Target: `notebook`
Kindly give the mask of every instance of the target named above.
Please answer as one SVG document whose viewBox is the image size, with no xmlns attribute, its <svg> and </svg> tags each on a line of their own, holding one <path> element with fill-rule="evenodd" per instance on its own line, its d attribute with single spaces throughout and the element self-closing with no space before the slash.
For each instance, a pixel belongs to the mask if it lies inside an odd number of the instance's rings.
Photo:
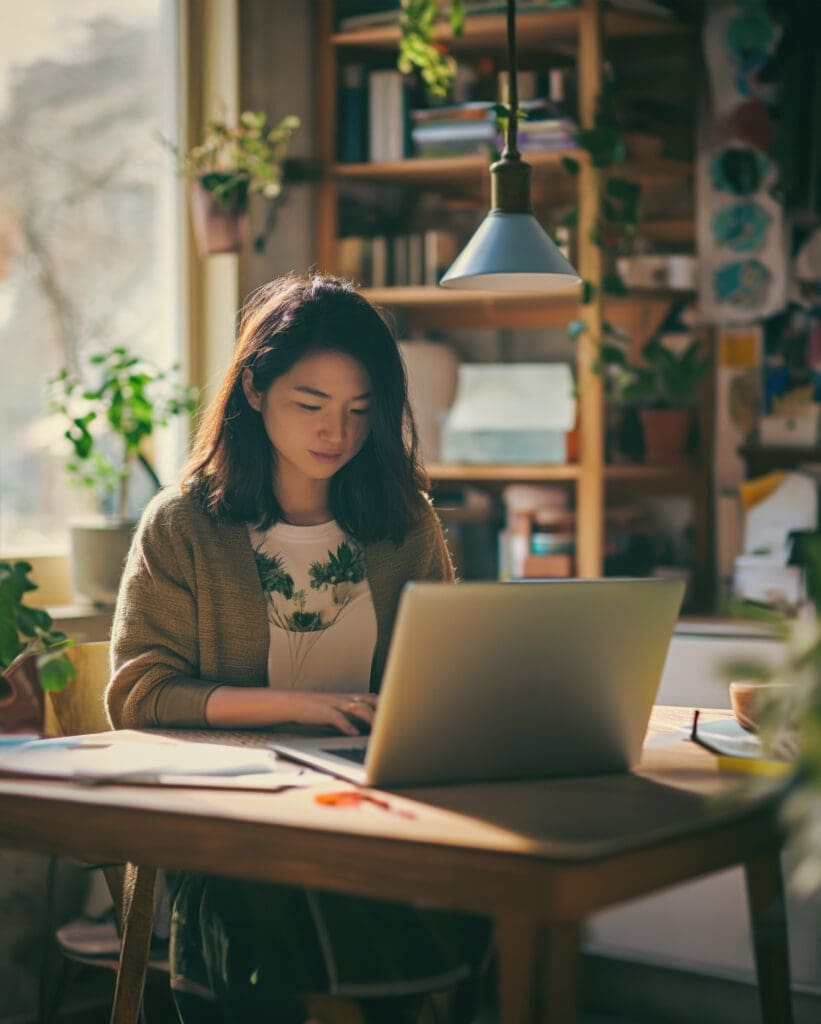
<svg viewBox="0 0 821 1024">
<path fill-rule="evenodd" d="M 383 788 L 591 774 L 626 771 L 637 762 L 685 588 L 681 581 L 656 579 L 559 580 L 510 582 L 410 583 L 402 591 L 371 736 L 275 740 L 273 747 L 281 755 L 354 782 Z"/>
</svg>

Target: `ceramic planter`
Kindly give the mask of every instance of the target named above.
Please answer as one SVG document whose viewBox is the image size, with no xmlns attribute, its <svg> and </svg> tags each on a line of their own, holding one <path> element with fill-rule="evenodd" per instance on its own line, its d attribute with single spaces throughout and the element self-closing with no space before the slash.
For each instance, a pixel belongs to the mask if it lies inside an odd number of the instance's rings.
<svg viewBox="0 0 821 1024">
<path fill-rule="evenodd" d="M 115 604 L 122 571 L 136 524 L 132 521 L 89 520 L 70 524 L 70 555 L 72 588 L 76 599 L 82 602 L 110 608 Z"/>
<path fill-rule="evenodd" d="M 239 202 L 228 207 L 198 181 L 194 181 L 191 186 L 190 199 L 193 225 L 198 248 L 201 255 L 240 252 L 245 245 L 248 235 L 248 218 L 247 202 L 245 198 Z"/>
<path fill-rule="evenodd" d="M 640 414 L 644 437 L 644 462 L 653 465 L 669 465 L 686 461 L 686 449 L 693 418 L 692 409 L 641 409 Z"/>
</svg>

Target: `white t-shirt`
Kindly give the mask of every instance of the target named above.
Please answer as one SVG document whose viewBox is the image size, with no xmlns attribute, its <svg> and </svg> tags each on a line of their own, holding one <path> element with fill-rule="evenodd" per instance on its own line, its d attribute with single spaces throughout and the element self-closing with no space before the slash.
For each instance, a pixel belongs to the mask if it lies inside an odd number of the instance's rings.
<svg viewBox="0 0 821 1024">
<path fill-rule="evenodd" d="M 269 626 L 268 682 L 272 688 L 346 692 L 368 692 L 377 632 L 377 623 L 362 550 L 334 521 L 314 526 L 296 526 L 279 523 L 265 531 L 248 528 L 267 602 Z"/>
</svg>

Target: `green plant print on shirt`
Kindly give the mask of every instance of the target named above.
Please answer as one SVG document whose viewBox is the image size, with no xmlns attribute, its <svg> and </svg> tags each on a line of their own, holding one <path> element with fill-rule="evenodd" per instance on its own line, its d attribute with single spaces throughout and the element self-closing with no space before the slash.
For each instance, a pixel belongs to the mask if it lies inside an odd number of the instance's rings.
<svg viewBox="0 0 821 1024">
<path fill-rule="evenodd" d="M 359 548 L 347 542 L 342 542 L 335 552 L 328 550 L 328 561 L 313 561 L 309 567 L 310 589 L 317 592 L 330 590 L 333 612 L 329 615 L 327 610 L 308 609 L 308 592 L 305 588 L 296 589 L 293 577 L 286 571 L 281 554 L 270 555 L 258 547 L 254 552 L 261 585 L 266 594 L 270 622 L 286 632 L 291 662 L 291 687 L 296 686 L 306 659 L 323 633 L 337 622 L 353 598 L 353 587 L 365 579 L 365 566 L 363 554 Z M 288 605 L 284 605 L 275 595 L 279 595 Z"/>
</svg>

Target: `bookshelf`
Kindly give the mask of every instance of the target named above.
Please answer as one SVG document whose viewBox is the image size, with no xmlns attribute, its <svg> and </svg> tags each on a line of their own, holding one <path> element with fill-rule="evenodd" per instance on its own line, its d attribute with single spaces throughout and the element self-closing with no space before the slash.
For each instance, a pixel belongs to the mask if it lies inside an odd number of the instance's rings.
<svg viewBox="0 0 821 1024">
<path fill-rule="evenodd" d="M 711 557 L 707 465 L 664 467 L 640 465 L 605 465 L 603 383 L 594 368 L 595 352 L 589 337 L 599 337 L 604 320 L 629 333 L 638 345 L 656 331 L 674 299 L 683 295 L 656 291 L 602 299 L 600 287 L 594 300 L 582 306 L 578 288 L 548 295 L 470 293 L 410 284 L 363 288 L 363 294 L 377 304 L 400 312 L 410 331 L 443 331 L 477 328 L 524 329 L 566 327 L 571 320 L 583 317 L 589 329 L 577 344 L 578 451 L 575 461 L 559 465 L 488 465 L 439 463 L 427 466 L 432 485 L 474 485 L 497 494 L 510 483 L 558 483 L 573 490 L 576 535 L 576 575 L 591 578 L 603 574 L 605 510 L 610 497 L 643 490 L 692 495 L 696 508 L 696 576 L 702 576 L 697 604 L 704 607 Z M 348 185 L 398 188 L 414 192 L 443 190 L 449 194 L 476 197 L 486 204 L 489 197 L 488 157 L 481 155 L 421 157 L 371 162 L 339 162 L 337 155 L 338 72 L 347 62 L 359 61 L 385 67 L 397 49 L 400 32 L 395 24 L 336 31 L 333 0 L 319 0 L 317 10 L 316 147 L 320 168 L 315 211 L 317 265 L 323 270 L 336 271 L 340 189 Z M 609 9 L 602 0 L 580 0 L 578 8 L 518 14 L 517 41 L 520 55 L 537 54 L 575 63 L 579 120 L 584 127 L 592 125 L 601 82 L 603 47 L 608 39 L 632 40 L 644 45 L 691 43 L 695 33 L 691 25 Z M 597 286 L 602 280 L 602 252 L 588 239 L 600 212 L 599 173 L 583 150 L 572 147 L 522 154 L 533 169 L 533 205 L 545 194 L 558 203 L 576 199 L 578 206 L 578 241 L 575 259 L 583 277 Z M 455 57 L 505 56 L 505 16 L 468 14 L 463 37 L 453 40 L 446 24 L 437 26 L 437 38 L 447 40 Z M 693 174 L 690 162 L 653 155 L 633 160 L 623 173 L 645 186 L 676 184 Z M 693 243 L 693 220 L 673 213 L 649 223 L 646 237 L 679 244 Z M 568 176 L 561 163 L 569 155 L 581 165 L 578 177 Z"/>
</svg>

